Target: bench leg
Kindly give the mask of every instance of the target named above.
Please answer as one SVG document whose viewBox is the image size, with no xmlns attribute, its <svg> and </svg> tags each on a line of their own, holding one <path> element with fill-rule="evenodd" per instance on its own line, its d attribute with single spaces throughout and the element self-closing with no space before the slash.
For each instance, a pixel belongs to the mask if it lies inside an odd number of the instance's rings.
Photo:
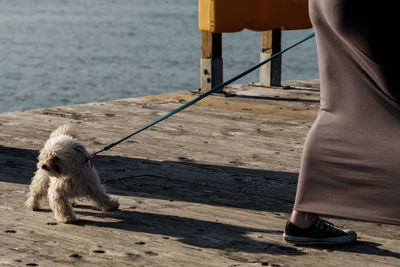
<svg viewBox="0 0 400 267">
<path fill-rule="evenodd" d="M 207 92 L 219 84 L 223 82 L 223 71 L 222 48 L 222 33 L 213 33 L 202 31 L 202 56 L 200 64 L 201 78 L 201 93 Z"/>
<path fill-rule="evenodd" d="M 260 58 L 260 62 L 265 60 L 274 54 L 281 51 L 281 29 L 275 29 L 268 31 L 262 32 L 262 37 Z M 267 63 L 260 68 L 260 84 L 264 86 L 281 86 L 281 56 L 280 56 Z"/>
</svg>

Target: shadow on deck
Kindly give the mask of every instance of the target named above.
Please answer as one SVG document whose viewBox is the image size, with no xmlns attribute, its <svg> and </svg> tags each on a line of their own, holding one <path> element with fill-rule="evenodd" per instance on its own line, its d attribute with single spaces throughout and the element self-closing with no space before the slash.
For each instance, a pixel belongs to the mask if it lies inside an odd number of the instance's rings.
<svg viewBox="0 0 400 267">
<path fill-rule="evenodd" d="M 161 162 L 126 157 L 112 156 L 99 156 L 94 160 L 100 176 L 104 178 L 102 182 L 107 186 L 108 192 L 116 195 L 154 199 L 166 200 L 172 203 L 176 201 L 203 204 L 210 206 L 222 206 L 250 210 L 272 212 L 279 216 L 283 213 L 289 213 L 295 193 L 297 178 L 297 173 L 269 171 L 182 162 L 173 162 L 169 161 Z M 266 242 L 260 238 L 264 235 L 282 235 L 283 231 L 240 226 L 223 223 L 184 217 L 185 212 L 182 210 L 182 216 L 175 216 L 149 212 L 137 211 L 137 206 L 133 205 L 112 213 L 101 213 L 88 205 L 80 204 L 75 207 L 78 216 L 84 218 L 79 220 L 76 226 L 81 227 L 89 226 L 141 233 L 161 235 L 166 241 L 171 238 L 176 238 L 179 242 L 199 248 L 216 249 L 226 251 L 238 251 L 248 253 L 265 253 L 273 255 L 306 255 L 306 252 L 295 247 Z M 0 157 L 3 167 L 0 176 L 0 181 L 28 185 L 36 167 L 36 158 L 38 151 L 0 146 Z M 359 241 L 355 244 L 342 247 L 307 247 L 310 249 L 334 252 L 334 251 L 390 257 L 400 259 L 400 253 L 394 252 L 380 248 L 381 244 L 367 241 Z M 245 234 L 254 232 L 258 233 L 258 240 L 249 237 Z M 145 242 L 139 241 L 135 245 L 145 245 Z M 52 213 L 49 209 L 45 209 L 41 212 Z"/>
</svg>

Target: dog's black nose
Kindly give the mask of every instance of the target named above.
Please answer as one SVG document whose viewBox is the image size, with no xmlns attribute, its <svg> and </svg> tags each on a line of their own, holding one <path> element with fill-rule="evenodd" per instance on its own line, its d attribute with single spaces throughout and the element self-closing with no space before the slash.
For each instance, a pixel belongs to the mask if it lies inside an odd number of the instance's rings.
<svg viewBox="0 0 400 267">
<path fill-rule="evenodd" d="M 48 168 L 46 164 L 43 164 L 42 167 L 42 169 L 46 170 Z"/>
</svg>

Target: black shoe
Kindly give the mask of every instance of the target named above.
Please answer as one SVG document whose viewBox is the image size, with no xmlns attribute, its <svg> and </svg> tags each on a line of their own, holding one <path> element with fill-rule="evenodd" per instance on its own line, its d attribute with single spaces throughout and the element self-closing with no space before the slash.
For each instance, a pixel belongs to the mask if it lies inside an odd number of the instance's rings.
<svg viewBox="0 0 400 267">
<path fill-rule="evenodd" d="M 347 244 L 355 242 L 357 238 L 357 234 L 352 230 L 342 230 L 337 228 L 333 224 L 322 219 L 318 218 L 310 227 L 305 229 L 298 227 L 292 223 L 288 221 L 285 228 L 285 232 L 283 235 L 283 239 L 287 242 L 296 245 L 336 245 Z"/>
</svg>

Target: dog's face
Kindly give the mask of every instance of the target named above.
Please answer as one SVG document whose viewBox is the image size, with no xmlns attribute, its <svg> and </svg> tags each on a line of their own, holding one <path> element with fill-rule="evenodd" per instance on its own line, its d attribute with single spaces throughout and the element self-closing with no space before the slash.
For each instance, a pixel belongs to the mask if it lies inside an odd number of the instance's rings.
<svg viewBox="0 0 400 267">
<path fill-rule="evenodd" d="M 65 135 L 61 135 L 54 138 L 50 138 L 46 143 L 40 153 L 38 157 L 38 165 L 37 167 L 49 173 L 50 176 L 58 177 L 65 176 L 69 176 L 77 172 L 87 164 L 88 159 L 91 159 L 91 156 L 81 144 L 75 139 L 70 136 Z"/>
<path fill-rule="evenodd" d="M 51 154 L 46 153 L 43 149 L 41 151 L 38 158 L 39 162 L 38 163 L 38 168 L 42 169 L 49 173 L 52 176 L 59 176 L 61 173 L 61 162 L 60 157 L 56 155 L 56 153 Z"/>
</svg>

